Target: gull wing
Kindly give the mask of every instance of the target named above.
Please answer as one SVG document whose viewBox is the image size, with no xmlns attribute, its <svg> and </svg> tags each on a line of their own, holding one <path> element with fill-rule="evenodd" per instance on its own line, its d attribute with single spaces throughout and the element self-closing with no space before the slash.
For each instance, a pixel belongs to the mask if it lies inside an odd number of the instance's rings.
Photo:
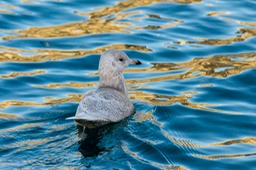
<svg viewBox="0 0 256 170">
<path fill-rule="evenodd" d="M 127 97 L 117 90 L 110 88 L 100 88 L 95 91 L 90 93 L 83 98 L 78 107 L 76 114 L 75 119 L 81 119 L 89 121 L 102 121 L 113 122 L 117 122 L 130 115 L 133 111 L 133 106 L 129 99 Z"/>
</svg>

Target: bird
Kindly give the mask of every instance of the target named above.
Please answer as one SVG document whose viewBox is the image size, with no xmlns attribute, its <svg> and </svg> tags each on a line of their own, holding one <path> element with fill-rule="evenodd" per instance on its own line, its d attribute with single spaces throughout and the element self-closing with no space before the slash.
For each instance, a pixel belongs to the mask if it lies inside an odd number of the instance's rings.
<svg viewBox="0 0 256 170">
<path fill-rule="evenodd" d="M 142 63 L 138 60 L 133 60 L 128 57 L 123 51 L 114 49 L 110 49 L 102 53 L 100 58 L 98 70 L 99 70 L 99 85 L 96 90 L 88 93 L 80 102 L 77 109 L 74 119 L 76 124 L 88 129 L 98 128 L 99 127 L 107 124 L 119 122 L 120 121 L 134 113 L 134 107 L 131 101 L 130 101 L 123 73 L 123 71 L 127 66 L 132 64 L 137 65 Z"/>
</svg>

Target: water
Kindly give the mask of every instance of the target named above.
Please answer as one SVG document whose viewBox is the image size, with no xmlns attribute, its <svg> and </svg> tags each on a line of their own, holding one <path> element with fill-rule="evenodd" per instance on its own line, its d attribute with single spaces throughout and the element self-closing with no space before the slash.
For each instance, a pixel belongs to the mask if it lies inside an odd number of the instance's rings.
<svg viewBox="0 0 256 170">
<path fill-rule="evenodd" d="M 0 169 L 76 169 L 199 169 L 254 169 L 256 165 L 256 133 L 255 101 L 256 93 L 256 43 L 255 0 L 238 1 L 218 0 L 214 1 L 206 0 L 141 1 L 135 0 L 120 1 L 44 0 L 1 0 L 0 5 L 0 86 L 0 123 Z M 65 119 L 74 115 L 78 104 L 84 94 L 96 88 L 98 80 L 97 71 L 99 57 L 102 52 L 112 48 L 124 50 L 131 58 L 142 61 L 142 65 L 128 68 L 125 73 L 131 98 L 137 113 L 117 124 L 99 129 L 98 137 L 86 142 L 79 140 L 83 135 L 72 120 Z"/>
</svg>

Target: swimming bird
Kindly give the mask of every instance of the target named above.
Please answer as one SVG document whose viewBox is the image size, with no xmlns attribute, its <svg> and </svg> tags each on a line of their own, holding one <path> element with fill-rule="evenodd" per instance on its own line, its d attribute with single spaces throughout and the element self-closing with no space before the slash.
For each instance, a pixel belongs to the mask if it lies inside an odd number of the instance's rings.
<svg viewBox="0 0 256 170">
<path fill-rule="evenodd" d="M 101 55 L 99 63 L 99 84 L 98 88 L 94 91 L 90 92 L 81 100 L 77 109 L 76 114 L 74 118 L 77 124 L 82 126 L 85 128 L 94 128 L 99 127 L 106 124 L 118 122 L 125 118 L 134 113 L 134 107 L 132 103 L 129 98 L 123 74 L 123 70 L 129 65 L 134 64 L 138 65 L 142 63 L 138 60 L 133 60 L 128 57 L 125 53 L 119 50 L 112 49 L 106 51 Z"/>
</svg>

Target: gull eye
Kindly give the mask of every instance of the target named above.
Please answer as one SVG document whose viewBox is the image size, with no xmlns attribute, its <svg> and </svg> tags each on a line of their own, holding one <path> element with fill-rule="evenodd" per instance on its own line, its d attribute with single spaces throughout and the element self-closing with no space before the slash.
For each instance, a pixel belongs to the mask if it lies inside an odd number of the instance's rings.
<svg viewBox="0 0 256 170">
<path fill-rule="evenodd" d="M 118 60 L 122 62 L 122 61 L 125 59 L 121 58 Z"/>
</svg>

